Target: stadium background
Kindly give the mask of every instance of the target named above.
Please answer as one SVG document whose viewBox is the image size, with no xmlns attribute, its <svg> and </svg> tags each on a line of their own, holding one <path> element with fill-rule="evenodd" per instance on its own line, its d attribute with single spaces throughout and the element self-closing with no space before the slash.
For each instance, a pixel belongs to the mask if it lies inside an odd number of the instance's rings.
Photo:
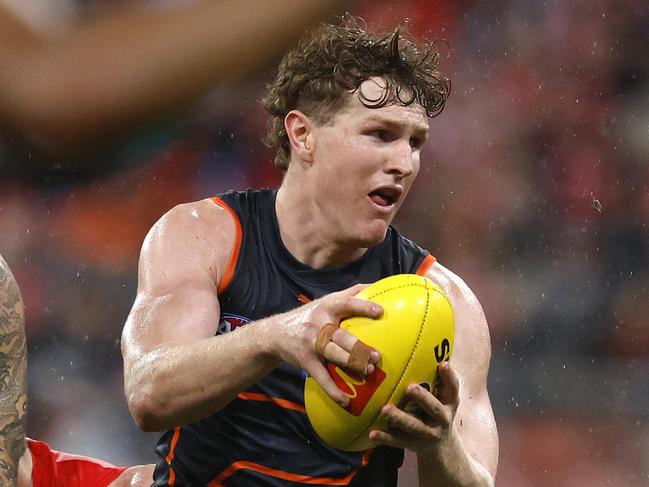
<svg viewBox="0 0 649 487">
<path fill-rule="evenodd" d="M 413 1 L 356 3 L 353 12 L 384 26 L 409 16 L 414 34 L 445 39 L 443 69 L 453 80 L 453 93 L 443 114 L 433 121 L 420 176 L 397 220 L 398 227 L 466 279 L 483 304 L 491 327 L 493 351 L 490 390 L 502 442 L 498 486 L 641 486 L 649 484 L 649 243 L 649 55 L 649 10 L 645 2 L 626 0 Z M 137 256 L 145 232 L 161 214 L 177 203 L 207 197 L 224 190 L 277 185 L 280 176 L 271 164 L 272 154 L 258 141 L 266 119 L 258 103 L 271 70 L 246 85 L 223 85 L 179 117 L 143 131 L 119 147 L 121 170 L 86 182 L 49 184 L 0 173 L 0 249 L 21 283 L 27 307 L 30 385 L 29 436 L 48 441 L 53 447 L 103 458 L 119 464 L 151 463 L 156 435 L 139 433 L 130 418 L 123 397 L 119 336 L 135 293 Z M 70 11 L 98 8 L 99 2 L 69 2 Z M 405 466 L 401 485 L 415 485 L 411 464 Z"/>
</svg>

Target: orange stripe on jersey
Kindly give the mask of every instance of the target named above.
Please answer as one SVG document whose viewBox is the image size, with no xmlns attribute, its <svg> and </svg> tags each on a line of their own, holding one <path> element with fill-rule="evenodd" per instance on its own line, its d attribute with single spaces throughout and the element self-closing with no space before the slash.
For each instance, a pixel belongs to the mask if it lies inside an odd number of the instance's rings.
<svg viewBox="0 0 649 487">
<path fill-rule="evenodd" d="M 306 304 L 312 301 L 312 299 L 307 296 L 303 294 L 300 294 L 297 298 L 299 302 L 303 303 L 301 304 Z"/>
<path fill-rule="evenodd" d="M 172 467 L 171 464 L 173 460 L 175 452 L 175 448 L 177 444 L 179 438 L 181 427 L 174 428 L 174 433 L 172 439 L 170 443 L 170 450 L 168 454 L 165 459 L 169 467 L 169 479 L 168 486 L 173 487 L 175 484 L 175 472 Z"/>
<path fill-rule="evenodd" d="M 226 269 L 225 273 L 222 278 L 217 290 L 218 294 L 222 294 L 226 290 L 230 283 L 234 274 L 240 251 L 242 240 L 242 227 L 238 216 L 230 206 L 218 197 L 214 196 L 212 199 L 217 205 L 229 212 L 230 215 L 235 223 L 235 242 Z"/>
<path fill-rule="evenodd" d="M 437 259 L 433 256 L 429 254 L 423 260 L 417 270 L 416 273 L 418 275 L 424 276 L 430 268 L 436 261 Z"/>
<path fill-rule="evenodd" d="M 223 482 L 240 470 L 250 470 L 284 480 L 311 485 L 339 485 L 343 486 L 348 485 L 357 473 L 358 469 L 353 470 L 349 474 L 342 478 L 319 477 L 315 477 L 287 472 L 247 461 L 239 461 L 234 463 L 224 470 L 213 480 L 208 485 L 208 487 L 223 487 Z M 363 456 L 361 466 L 365 466 L 368 462 L 373 450 L 367 450 Z"/>
<path fill-rule="evenodd" d="M 272 397 L 259 393 L 250 393 L 244 392 L 238 394 L 238 398 L 244 400 L 258 401 L 267 402 L 271 402 L 282 408 L 293 410 L 303 413 L 306 413 L 304 406 L 300 404 L 280 398 Z"/>
</svg>

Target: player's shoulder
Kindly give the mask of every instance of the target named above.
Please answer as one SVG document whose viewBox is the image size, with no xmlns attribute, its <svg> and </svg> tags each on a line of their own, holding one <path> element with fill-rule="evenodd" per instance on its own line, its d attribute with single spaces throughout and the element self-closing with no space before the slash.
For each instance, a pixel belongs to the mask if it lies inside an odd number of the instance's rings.
<svg viewBox="0 0 649 487">
<path fill-rule="evenodd" d="M 143 254 L 150 253 L 170 254 L 185 255 L 196 253 L 213 258 L 222 252 L 227 256 L 236 239 L 236 224 L 230 211 L 225 207 L 218 204 L 211 198 L 176 205 L 165 213 L 153 226 L 147 235 L 142 248 Z"/>
<path fill-rule="evenodd" d="M 465 281 L 455 273 L 436 261 L 427 271 L 425 275 L 440 287 L 450 300 L 454 311 L 456 330 L 456 346 L 465 342 L 469 346 L 459 347 L 468 350 L 484 349 L 485 356 L 489 356 L 490 341 L 487 321 L 482 307 L 476 295 Z"/>
<path fill-rule="evenodd" d="M 467 304 L 480 305 L 474 293 L 464 280 L 458 275 L 437 261 L 427 269 L 426 276 L 434 282 L 452 299 L 459 299 L 467 302 Z"/>
<path fill-rule="evenodd" d="M 475 294 L 464 280 L 454 272 L 444 266 L 438 262 L 430 266 L 425 275 L 442 289 L 451 302 L 456 318 L 460 317 L 462 322 L 469 322 L 473 326 L 482 327 L 486 328 L 487 324 L 483 309 Z M 462 323 L 458 324 L 462 327 Z"/>
<path fill-rule="evenodd" d="M 200 200 L 178 204 L 166 212 L 159 221 L 165 225 L 184 226 L 188 225 L 194 228 L 214 228 L 214 225 L 229 221 L 231 219 L 231 215 L 225 206 L 221 204 L 219 198 L 206 198 Z"/>
<path fill-rule="evenodd" d="M 199 238 L 226 232 L 232 228 L 232 213 L 224 206 L 217 204 L 213 198 L 207 198 L 201 200 L 179 204 L 173 207 L 161 216 L 159 220 L 154 224 L 150 232 L 150 237 L 161 235 L 176 235 L 182 239 Z"/>
</svg>

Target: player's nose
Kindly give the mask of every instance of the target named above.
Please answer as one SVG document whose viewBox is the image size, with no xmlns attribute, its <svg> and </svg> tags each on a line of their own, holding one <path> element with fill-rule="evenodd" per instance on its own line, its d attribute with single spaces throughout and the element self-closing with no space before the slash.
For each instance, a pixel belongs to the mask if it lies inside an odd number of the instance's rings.
<svg viewBox="0 0 649 487">
<path fill-rule="evenodd" d="M 414 158 L 413 149 L 408 141 L 401 141 L 397 144 L 395 144 L 394 148 L 386 165 L 386 172 L 397 175 L 401 178 L 404 178 L 410 175 L 414 172 Z"/>
</svg>

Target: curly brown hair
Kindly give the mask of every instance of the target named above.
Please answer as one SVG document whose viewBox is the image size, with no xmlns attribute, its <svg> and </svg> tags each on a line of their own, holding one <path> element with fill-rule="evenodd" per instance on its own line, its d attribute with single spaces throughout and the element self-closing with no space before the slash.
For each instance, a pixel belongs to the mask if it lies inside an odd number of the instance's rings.
<svg viewBox="0 0 649 487">
<path fill-rule="evenodd" d="M 299 41 L 298 45 L 286 54 L 280 63 L 277 76 L 261 103 L 271 116 L 264 143 L 277 151 L 274 164 L 284 171 L 288 168 L 290 157 L 290 146 L 283 119 L 292 109 L 298 109 L 320 124 L 327 124 L 336 112 L 344 107 L 352 93 L 358 92 L 359 100 L 368 108 L 378 108 L 399 103 L 406 106 L 416 102 L 422 106 L 430 118 L 438 115 L 443 109 L 451 88 L 450 80 L 437 70 L 440 56 L 436 43 L 429 42 L 420 47 L 412 40 L 404 35 L 402 26 L 390 32 L 372 32 L 360 18 L 346 15 L 341 25 L 324 24 L 315 28 Z M 388 84 L 381 98 L 369 99 L 358 89 L 362 82 L 374 76 L 383 77 Z"/>
</svg>

